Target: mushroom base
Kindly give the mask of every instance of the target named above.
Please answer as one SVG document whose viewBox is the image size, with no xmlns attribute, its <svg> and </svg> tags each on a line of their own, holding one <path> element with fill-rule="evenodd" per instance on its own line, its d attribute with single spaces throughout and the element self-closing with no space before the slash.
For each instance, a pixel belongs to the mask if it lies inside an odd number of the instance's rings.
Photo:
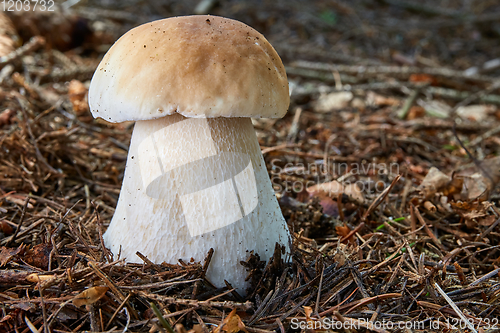
<svg viewBox="0 0 500 333">
<path fill-rule="evenodd" d="M 224 286 L 225 279 L 242 293 L 248 285 L 246 269 L 239 263 L 253 251 L 266 261 L 272 257 L 276 243 L 284 246 L 289 254 L 289 232 L 272 188 L 253 126 L 250 118 L 186 118 L 180 115 L 172 115 L 160 119 L 137 122 L 133 133 L 122 187 L 116 210 L 110 225 L 104 236 L 105 244 L 115 256 L 119 254 L 129 262 L 143 262 L 136 254 L 137 250 L 155 263 L 178 263 L 177 259 L 203 261 L 211 248 L 215 251 L 206 275 L 208 280 L 218 287 Z"/>
</svg>

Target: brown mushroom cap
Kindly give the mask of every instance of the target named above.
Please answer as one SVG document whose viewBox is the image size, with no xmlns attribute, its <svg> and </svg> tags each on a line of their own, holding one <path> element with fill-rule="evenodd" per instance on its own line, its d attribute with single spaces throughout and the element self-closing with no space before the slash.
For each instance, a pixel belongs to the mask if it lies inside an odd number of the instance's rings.
<svg viewBox="0 0 500 333">
<path fill-rule="evenodd" d="M 254 29 L 238 21 L 217 16 L 198 15 L 169 18 L 144 24 L 129 31 L 114 44 L 103 58 L 92 79 L 89 92 L 89 102 L 93 116 L 114 122 L 154 119 L 175 113 L 188 117 L 253 117 L 276 118 L 283 117 L 289 107 L 289 92 L 285 69 L 278 54 L 266 39 Z"/>
</svg>

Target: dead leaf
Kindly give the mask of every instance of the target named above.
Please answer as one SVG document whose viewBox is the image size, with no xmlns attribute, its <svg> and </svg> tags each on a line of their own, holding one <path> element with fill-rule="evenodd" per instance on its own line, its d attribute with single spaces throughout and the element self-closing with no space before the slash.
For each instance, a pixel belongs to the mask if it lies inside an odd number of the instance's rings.
<svg viewBox="0 0 500 333">
<path fill-rule="evenodd" d="M 77 80 L 71 80 L 68 86 L 68 92 L 69 98 L 74 110 L 75 114 L 80 115 L 85 114 L 89 112 L 89 108 L 87 100 L 87 93 L 88 89 L 84 85 L 83 83 Z"/>
<path fill-rule="evenodd" d="M 329 197 L 322 197 L 320 201 L 320 205 L 321 205 L 323 209 L 323 213 L 329 215 L 333 217 L 337 217 L 339 216 L 339 212 L 337 202 L 333 200 Z"/>
<path fill-rule="evenodd" d="M 19 37 L 12 21 L 6 14 L 0 12 L 0 56 L 5 56 L 14 51 L 21 41 Z"/>
<path fill-rule="evenodd" d="M 346 237 L 351 231 L 351 229 L 345 224 L 342 226 L 336 226 L 335 228 L 337 233 L 339 237 Z"/>
<path fill-rule="evenodd" d="M 352 107 L 362 111 L 365 110 L 366 106 L 366 104 L 363 99 L 359 98 L 355 98 L 351 101 L 351 105 Z"/>
<path fill-rule="evenodd" d="M 454 176 L 449 184 L 445 185 L 447 186 L 441 190 L 444 195 L 447 196 L 458 194 L 462 191 L 463 183 L 463 178 Z"/>
<path fill-rule="evenodd" d="M 341 252 L 336 252 L 334 256 L 334 259 L 337 264 L 338 262 L 339 267 L 343 266 L 344 265 L 346 260 L 346 256 Z M 347 245 L 341 244 L 345 246 Z"/>
<path fill-rule="evenodd" d="M 437 80 L 434 76 L 427 74 L 420 73 L 416 73 L 409 76 L 409 82 L 418 83 L 428 83 L 432 85 L 437 85 L 438 81 Z"/>
<path fill-rule="evenodd" d="M 5 265 L 14 257 L 20 254 L 24 251 L 26 245 L 22 244 L 17 248 L 11 248 L 1 247 L 0 256 L 0 267 L 4 266 Z"/>
<path fill-rule="evenodd" d="M 496 216 L 492 215 L 489 215 L 480 220 L 479 223 L 480 226 L 488 227 L 492 225 L 497 220 Z"/>
<path fill-rule="evenodd" d="M 448 117 L 452 109 L 449 105 L 441 101 L 435 100 L 428 100 L 418 99 L 417 104 L 424 108 L 426 112 L 429 116 L 439 118 L 443 118 L 443 119 Z"/>
<path fill-rule="evenodd" d="M 408 56 L 401 53 L 397 51 L 395 51 L 391 56 L 393 61 L 400 64 L 414 66 L 416 62 L 414 57 Z"/>
<path fill-rule="evenodd" d="M 484 217 L 487 215 L 486 211 L 482 211 L 472 210 L 461 214 L 464 218 L 469 219 L 475 219 Z"/>
<path fill-rule="evenodd" d="M 480 162 L 480 168 L 474 166 L 463 170 L 458 173 L 457 178 L 463 179 L 463 185 L 461 188 L 461 200 L 475 200 L 484 201 L 489 197 L 490 193 L 500 181 L 500 156 L 491 158 L 487 159 Z"/>
<path fill-rule="evenodd" d="M 0 127 L 4 125 L 8 125 L 11 123 L 11 119 L 15 114 L 16 113 L 14 110 L 10 109 L 6 109 L 0 113 Z"/>
<path fill-rule="evenodd" d="M 240 331 L 248 332 L 244 324 L 241 319 L 236 313 L 236 308 L 234 308 L 223 321 L 221 326 L 218 326 L 214 331 L 214 333 L 220 333 L 220 330 L 230 333 L 236 333 Z"/>
<path fill-rule="evenodd" d="M 342 91 L 340 92 L 334 92 L 327 94 L 323 94 L 319 96 L 316 102 L 314 107 L 317 112 L 324 112 L 322 113 L 329 112 L 335 110 L 340 110 L 346 108 L 349 104 L 349 103 L 353 98 L 352 92 L 346 91 Z"/>
<path fill-rule="evenodd" d="M 0 56 L 6 56 L 15 50 L 15 43 L 12 39 L 5 35 L 0 35 Z"/>
<path fill-rule="evenodd" d="M 73 305 L 77 306 L 78 307 L 85 305 L 90 305 L 95 303 L 96 302 L 105 295 L 105 294 L 109 289 L 108 287 L 104 286 L 96 286 L 90 288 L 75 296 L 75 297 L 72 301 Z"/>
<path fill-rule="evenodd" d="M 4 235 L 11 235 L 14 231 L 14 229 L 9 224 L 6 220 L 0 220 L 0 231 L 4 233 Z"/>
<path fill-rule="evenodd" d="M 480 122 L 486 120 L 487 117 L 489 112 L 494 110 L 491 106 L 483 105 L 469 105 L 467 106 L 462 106 L 458 108 L 457 107 L 456 113 L 461 117 L 468 120 L 473 121 Z"/>
<path fill-rule="evenodd" d="M 15 308 L 20 309 L 24 311 L 34 311 L 37 307 L 36 305 L 30 302 L 18 302 L 20 303 L 15 303 L 10 305 L 11 308 Z"/>
<path fill-rule="evenodd" d="M 446 186 L 451 182 L 451 177 L 443 173 L 435 167 L 431 167 L 431 168 L 418 188 L 418 189 L 422 194 L 424 199 L 427 199 L 431 197 L 440 190 Z"/>
<path fill-rule="evenodd" d="M 468 177 L 464 177 L 463 187 L 462 192 L 462 200 L 476 200 L 483 201 L 487 199 L 491 188 L 491 181 L 485 177 L 482 173 L 476 173 Z"/>
<path fill-rule="evenodd" d="M 399 106 L 401 103 L 401 101 L 397 99 L 391 97 L 387 97 L 380 95 L 377 94 L 371 91 L 369 92 L 368 92 L 366 100 L 367 100 L 367 104 L 374 106 Z"/>
<path fill-rule="evenodd" d="M 420 106 L 416 106 L 416 105 L 411 107 L 406 118 L 407 120 L 411 120 L 424 117 L 425 115 L 425 109 Z"/>
<path fill-rule="evenodd" d="M 350 234 L 351 230 L 345 223 L 343 226 L 337 226 L 335 227 L 337 235 L 342 239 L 342 243 L 350 245 L 355 245 L 355 241 L 354 241 L 353 237 L 349 237 L 348 239 L 344 239 Z"/>
<path fill-rule="evenodd" d="M 487 172 L 490 177 L 492 178 L 493 184 L 491 184 L 491 188 L 493 188 L 500 180 L 500 156 L 499 156 L 484 160 L 480 163 L 480 164 L 483 170 Z"/>
<path fill-rule="evenodd" d="M 312 323 L 313 325 L 306 325 L 309 326 L 314 327 L 314 321 L 312 320 L 311 315 L 313 311 L 311 307 L 307 306 L 303 306 L 306 318 L 306 322 L 308 323 Z"/>
<path fill-rule="evenodd" d="M 497 219 L 494 215 L 490 215 L 489 211 L 491 204 L 490 202 L 486 201 L 479 202 L 478 200 L 473 200 L 469 201 L 455 201 L 449 202 L 454 211 L 459 214 L 462 218 L 462 222 L 469 228 L 477 228 L 479 224 L 481 226 L 487 227 L 494 223 Z M 458 235 L 456 229 L 448 228 L 447 231 L 462 238 L 467 239 L 472 235 L 467 234 L 463 235 Z"/>
<path fill-rule="evenodd" d="M 178 333 L 187 333 L 187 331 L 184 327 L 183 324 L 179 323 L 175 325 L 175 332 Z"/>
<path fill-rule="evenodd" d="M 194 324 L 196 325 L 193 325 L 192 329 L 187 332 L 189 333 L 204 333 L 204 331 L 203 327 L 199 324 Z"/>
<path fill-rule="evenodd" d="M 344 185 L 334 180 L 330 182 L 314 185 L 307 188 L 307 190 L 311 196 L 316 196 L 320 198 L 326 196 L 332 198 L 337 198 L 341 194 L 345 194 L 353 200 L 357 202 L 362 204 L 364 202 L 364 198 L 363 194 L 356 184 L 352 184 Z"/>
</svg>

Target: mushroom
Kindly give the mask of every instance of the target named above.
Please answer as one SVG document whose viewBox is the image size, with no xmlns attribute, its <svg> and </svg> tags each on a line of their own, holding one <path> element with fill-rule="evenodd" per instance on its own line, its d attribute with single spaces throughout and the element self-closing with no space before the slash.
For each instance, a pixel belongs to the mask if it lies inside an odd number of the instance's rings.
<svg viewBox="0 0 500 333">
<path fill-rule="evenodd" d="M 214 251 L 206 276 L 215 286 L 222 287 L 225 279 L 241 292 L 247 286 L 245 269 L 240 263 L 253 251 L 266 261 L 270 259 L 278 242 L 289 253 L 289 232 L 273 190 L 250 117 L 278 118 L 285 116 L 289 103 L 288 84 L 284 67 L 276 51 L 260 33 L 239 21 L 215 16 L 200 15 L 168 18 L 144 24 L 127 32 L 107 52 L 93 76 L 89 90 L 89 104 L 93 115 L 111 122 L 136 121 L 131 140 L 122 187 L 114 216 L 104 236 L 104 242 L 114 255 L 120 255 L 130 262 L 142 262 L 137 251 L 156 263 L 175 263 L 180 259 L 202 261 L 212 247 Z"/>
</svg>

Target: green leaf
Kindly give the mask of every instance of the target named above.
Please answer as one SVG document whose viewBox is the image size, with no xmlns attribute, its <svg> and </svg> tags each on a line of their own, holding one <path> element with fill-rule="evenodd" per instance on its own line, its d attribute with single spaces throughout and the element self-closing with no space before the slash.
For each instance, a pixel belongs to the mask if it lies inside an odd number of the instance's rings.
<svg viewBox="0 0 500 333">
<path fill-rule="evenodd" d="M 331 10 L 325 10 L 320 13 L 319 16 L 321 20 L 329 25 L 333 26 L 334 25 L 337 23 L 338 19 L 336 12 Z"/>
<path fill-rule="evenodd" d="M 447 145 L 443 145 L 443 148 L 450 151 L 453 151 L 458 149 L 458 147 L 453 145 L 445 144 Z"/>
</svg>

